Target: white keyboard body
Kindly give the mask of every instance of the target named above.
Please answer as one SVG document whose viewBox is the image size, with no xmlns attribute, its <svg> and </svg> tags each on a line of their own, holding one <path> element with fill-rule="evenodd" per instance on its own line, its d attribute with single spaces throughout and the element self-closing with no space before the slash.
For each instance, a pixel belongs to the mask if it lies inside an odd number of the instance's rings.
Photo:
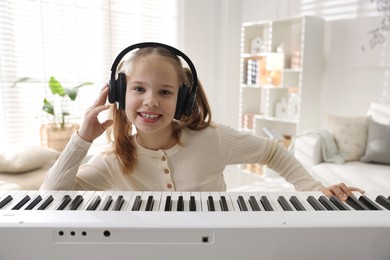
<svg viewBox="0 0 390 260">
<path fill-rule="evenodd" d="M 29 191 L 0 191 L 0 204 L 9 194 L 14 199 L 0 208 L 0 260 L 91 259 L 171 259 L 240 259 L 244 260 L 261 259 L 390 259 L 390 210 L 379 205 L 380 210 L 355 210 L 352 206 L 347 210 L 328 210 L 316 211 L 306 200 L 308 196 L 319 198 L 323 193 L 260 193 L 176 192 L 171 193 L 159 192 L 141 192 Z M 281 196 L 288 198 L 296 195 L 305 207 L 305 211 L 299 211 L 291 205 L 293 211 L 285 211 L 277 199 Z M 66 194 L 73 199 L 78 195 L 82 196 L 83 200 L 76 210 L 70 210 L 71 202 L 62 210 L 56 210 Z M 273 207 L 273 211 L 266 211 L 259 199 L 265 195 Z M 248 201 L 251 195 L 259 201 L 260 211 L 255 211 Z M 101 199 L 101 205 L 94 210 L 86 210 L 98 195 Z M 102 210 L 103 203 L 108 195 L 114 200 L 108 210 Z M 43 210 L 37 210 L 49 195 L 55 199 Z M 192 196 L 196 197 L 196 211 L 189 211 L 189 199 Z M 221 196 L 225 196 L 229 211 L 221 211 L 223 207 L 218 202 Z M 27 210 L 28 205 L 39 195 L 43 198 L 34 208 Z M 119 196 L 123 197 L 122 205 L 118 211 L 111 210 Z M 238 202 L 239 195 L 247 202 L 248 210 L 244 212 Z M 27 194 L 31 199 L 18 209 L 13 209 Z M 145 211 L 147 199 L 152 195 L 154 203 L 150 211 Z M 176 211 L 179 196 L 183 196 L 184 211 Z M 132 210 L 138 195 L 142 202 L 136 212 Z M 171 211 L 165 211 L 167 196 L 171 196 Z M 215 203 L 214 211 L 210 212 L 209 195 Z M 374 200 L 380 194 L 366 194 Z M 382 193 L 387 199 L 390 194 Z"/>
</svg>

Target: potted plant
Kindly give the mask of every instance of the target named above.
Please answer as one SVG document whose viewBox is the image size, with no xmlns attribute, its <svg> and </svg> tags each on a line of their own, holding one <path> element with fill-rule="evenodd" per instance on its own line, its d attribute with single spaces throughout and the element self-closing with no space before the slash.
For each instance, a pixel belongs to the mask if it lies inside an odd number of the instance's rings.
<svg viewBox="0 0 390 260">
<path fill-rule="evenodd" d="M 70 116 L 69 103 L 75 101 L 77 97 L 79 89 L 84 86 L 94 84 L 90 82 L 84 82 L 74 87 L 68 88 L 62 86 L 62 85 L 55 77 L 51 76 L 48 82 L 48 86 L 52 97 L 47 96 L 43 98 L 43 103 L 42 110 L 47 114 L 48 122 L 41 125 L 41 146 L 47 147 L 62 151 L 65 147 L 71 136 L 78 127 L 78 124 L 67 122 L 67 118 Z M 18 80 L 14 83 L 14 86 L 19 83 L 31 80 L 29 77 L 25 77 Z"/>
</svg>

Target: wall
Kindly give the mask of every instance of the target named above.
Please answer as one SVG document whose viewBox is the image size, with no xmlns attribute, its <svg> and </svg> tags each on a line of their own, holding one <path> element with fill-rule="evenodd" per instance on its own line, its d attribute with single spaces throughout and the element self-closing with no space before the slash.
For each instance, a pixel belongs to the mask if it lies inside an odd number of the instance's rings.
<svg viewBox="0 0 390 260">
<path fill-rule="evenodd" d="M 241 0 L 187 0 L 182 3 L 184 5 L 182 14 L 184 18 L 182 37 L 181 42 L 182 48 L 186 54 L 190 57 L 196 67 L 198 75 L 204 87 L 211 106 L 214 121 L 228 125 L 236 128 L 238 125 L 238 107 L 240 56 L 241 7 Z"/>
<path fill-rule="evenodd" d="M 376 4 L 387 4 L 382 1 L 363 0 L 351 1 L 329 1 L 322 0 L 310 1 L 310 5 L 304 3 L 309 1 L 292 0 L 294 1 L 282 0 L 271 1 L 261 0 L 244 0 L 242 7 L 242 22 L 286 18 L 303 14 L 312 14 L 323 17 L 326 21 L 324 40 L 324 55 L 323 59 L 324 65 L 323 78 L 319 80 L 322 88 L 320 105 L 321 121 L 319 128 L 326 127 L 326 116 L 330 114 L 350 116 L 364 115 L 372 101 L 380 101 L 384 99 L 389 100 L 389 84 L 390 64 L 380 64 L 389 60 L 390 45 L 388 40 L 384 43 L 377 46 L 374 52 L 369 51 L 368 44 L 373 38 L 370 32 L 377 28 L 385 15 L 389 16 L 388 9 L 387 14 L 377 10 Z M 390 34 L 388 30 L 382 35 L 390 39 Z M 365 53 L 361 50 L 365 44 Z"/>
</svg>

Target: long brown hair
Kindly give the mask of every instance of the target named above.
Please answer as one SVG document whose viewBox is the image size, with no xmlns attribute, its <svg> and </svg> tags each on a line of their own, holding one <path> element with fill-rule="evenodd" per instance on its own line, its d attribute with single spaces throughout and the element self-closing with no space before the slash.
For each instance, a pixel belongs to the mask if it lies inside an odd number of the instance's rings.
<svg viewBox="0 0 390 260">
<path fill-rule="evenodd" d="M 132 138 L 133 132 L 133 126 L 127 118 L 125 110 L 117 110 L 114 103 L 110 108 L 110 115 L 113 120 L 113 124 L 107 131 L 107 135 L 109 142 L 112 142 L 112 147 L 109 153 L 115 154 L 122 165 L 123 173 L 126 174 L 130 173 L 134 170 L 137 160 L 136 145 Z M 198 79 L 198 84 L 195 104 L 191 114 L 188 116 L 183 115 L 180 120 L 174 120 L 173 123 L 174 132 L 176 136 L 177 140 L 179 140 L 181 130 L 188 127 L 193 130 L 201 130 L 209 126 L 212 119 L 210 107 L 201 82 Z M 183 67 L 179 58 L 174 54 L 165 48 L 161 47 L 152 48 L 152 47 L 138 49 L 130 58 L 123 61 L 118 68 L 118 72 L 124 72 L 128 77 L 132 72 L 132 67 L 134 67 L 136 62 L 149 55 L 160 55 L 167 58 L 174 66 L 177 72 L 180 84 L 184 84 L 187 86 L 191 86 L 192 78 L 191 70 Z"/>
</svg>

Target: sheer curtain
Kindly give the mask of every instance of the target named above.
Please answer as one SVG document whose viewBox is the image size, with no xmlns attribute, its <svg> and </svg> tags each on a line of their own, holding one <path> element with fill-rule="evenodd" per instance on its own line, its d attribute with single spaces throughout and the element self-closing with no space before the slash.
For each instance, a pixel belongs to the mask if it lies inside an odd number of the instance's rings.
<svg viewBox="0 0 390 260">
<path fill-rule="evenodd" d="M 40 144 L 39 130 L 46 117 L 42 111 L 43 97 L 47 94 L 50 75 L 56 77 L 64 87 L 73 87 L 82 82 L 89 81 L 95 84 L 81 88 L 71 112 L 73 119 L 81 119 L 87 107 L 91 105 L 104 83 L 108 81 L 113 60 L 120 51 L 131 44 L 143 41 L 157 41 L 177 46 L 180 27 L 180 1 L 176 0 L 54 0 L 26 0 L 20 1 L 0 0 L 0 146 L 15 143 Z M 29 81 L 13 86 L 14 81 L 23 77 L 31 77 Z"/>
</svg>

